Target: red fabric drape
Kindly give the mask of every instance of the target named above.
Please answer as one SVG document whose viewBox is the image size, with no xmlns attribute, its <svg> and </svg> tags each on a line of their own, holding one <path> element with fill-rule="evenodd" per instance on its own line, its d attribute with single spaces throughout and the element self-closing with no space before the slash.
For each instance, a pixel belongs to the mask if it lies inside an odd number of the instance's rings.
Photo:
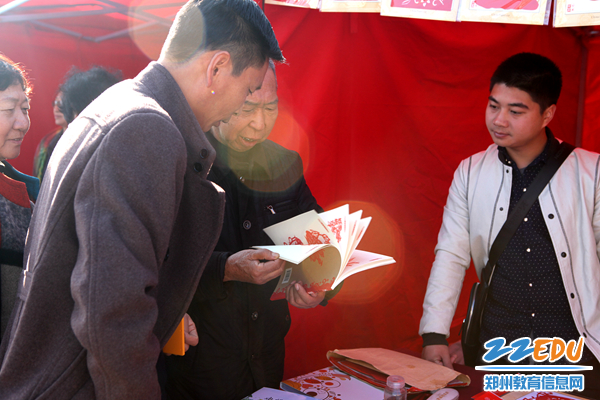
<svg viewBox="0 0 600 400">
<path fill-rule="evenodd" d="M 294 116 L 294 136 L 306 141 L 307 180 L 317 198 L 325 208 L 347 201 L 375 218 L 362 244 L 364 249 L 390 254 L 398 261 L 396 265 L 366 272 L 347 280 L 341 292 L 327 307 L 310 310 L 292 310 L 293 324 L 287 342 L 286 377 L 326 366 L 325 352 L 337 348 L 375 347 L 420 349 L 421 342 L 417 334 L 423 300 L 444 204 L 453 173 L 461 159 L 486 148 L 492 142 L 485 128 L 484 115 L 491 75 L 496 66 L 508 56 L 521 51 L 537 52 L 554 59 L 563 72 L 565 81 L 557 115 L 551 126 L 558 137 L 573 142 L 575 137 L 581 46 L 573 30 L 547 27 L 469 23 L 454 23 L 383 17 L 370 14 L 330 14 L 272 6 L 266 8 L 290 65 L 278 69 L 283 110 Z M 470 268 L 453 325 L 453 341 L 463 317 L 474 271 Z M 278 124 L 276 134 L 288 127 Z"/>
<path fill-rule="evenodd" d="M 499 24 L 442 22 L 384 17 L 373 14 L 322 13 L 312 10 L 267 5 L 266 9 L 289 64 L 278 67 L 280 116 L 271 138 L 300 152 L 304 160 L 307 180 L 319 203 L 326 208 L 349 202 L 352 210 L 362 209 L 374 218 L 360 248 L 395 256 L 397 264 L 368 271 L 348 279 L 339 295 L 327 306 L 309 310 L 292 310 L 293 325 L 287 339 L 286 378 L 326 366 L 326 350 L 361 347 L 409 348 L 420 352 L 420 341 L 417 332 L 423 300 L 444 205 L 452 175 L 460 160 L 485 148 L 492 142 L 483 124 L 489 78 L 497 64 L 515 52 L 530 51 L 546 55 L 558 64 L 564 75 L 564 87 L 555 119 L 550 126 L 558 137 L 574 143 L 575 136 L 581 53 L 580 40 L 573 29 Z M 93 63 L 121 68 L 127 77 L 134 76 L 149 61 L 128 38 L 94 44 L 55 33 L 42 32 L 29 25 L 1 24 L 0 51 L 27 66 L 36 85 L 32 103 L 32 126 L 20 157 L 12 163 L 23 172 L 31 172 L 33 150 L 40 138 L 52 128 L 51 102 L 58 83 L 71 64 L 86 68 Z M 596 109 L 600 108 L 600 45 L 591 44 L 584 147 L 597 148 L 593 135 L 600 125 Z M 463 316 L 474 272 L 469 269 L 453 327 L 453 341 Z"/>
<path fill-rule="evenodd" d="M 584 41 L 588 52 L 588 59 L 586 76 L 584 111 L 582 142 L 582 147 L 598 152 L 600 152 L 600 37 L 597 37 L 592 40 Z"/>
</svg>

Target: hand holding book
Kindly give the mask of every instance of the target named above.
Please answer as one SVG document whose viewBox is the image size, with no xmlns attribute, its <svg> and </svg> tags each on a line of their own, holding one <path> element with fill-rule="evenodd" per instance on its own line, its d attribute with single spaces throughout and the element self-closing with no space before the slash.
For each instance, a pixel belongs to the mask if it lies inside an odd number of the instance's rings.
<svg viewBox="0 0 600 400">
<path fill-rule="evenodd" d="M 320 304 L 324 300 L 326 291 L 316 292 L 307 292 L 302 282 L 291 282 L 286 291 L 286 298 L 289 304 L 297 308 L 306 309 L 313 308 Z"/>
<path fill-rule="evenodd" d="M 279 259 L 279 255 L 270 251 L 265 249 L 254 250 L 243 250 L 235 253 L 228 257 L 225 267 L 224 276 L 224 281 L 237 281 L 251 283 L 261 285 L 281 275 L 284 267 L 285 262 Z"/>
<path fill-rule="evenodd" d="M 310 211 L 264 229 L 276 246 L 256 246 L 254 247 L 267 249 L 279 254 L 281 259 L 287 261 L 284 272 L 270 300 L 284 299 L 286 288 L 293 282 L 303 282 L 306 291 L 320 292 L 333 289 L 346 278 L 356 273 L 396 262 L 392 257 L 363 251 L 356 249 L 372 218 L 361 218 L 362 211 L 350 214 L 348 204 L 320 214 Z"/>
</svg>

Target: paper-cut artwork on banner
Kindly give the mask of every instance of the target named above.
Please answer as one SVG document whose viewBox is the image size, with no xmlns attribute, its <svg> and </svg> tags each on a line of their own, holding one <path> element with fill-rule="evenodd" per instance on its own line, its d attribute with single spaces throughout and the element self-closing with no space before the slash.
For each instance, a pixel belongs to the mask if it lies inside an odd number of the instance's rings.
<svg viewBox="0 0 600 400">
<path fill-rule="evenodd" d="M 554 0 L 554 27 L 587 26 L 596 25 L 600 24 L 600 0 Z"/>
<path fill-rule="evenodd" d="M 266 0 L 265 2 L 266 4 L 279 5 L 295 7 L 304 8 L 319 9 L 319 0 Z"/>
<path fill-rule="evenodd" d="M 465 21 L 507 23 L 537 25 L 547 25 L 549 20 L 550 8 L 552 3 L 551 0 L 463 0 L 460 5 L 458 13 L 458 21 Z"/>
<path fill-rule="evenodd" d="M 422 19 L 438 20 L 449 21 L 453 22 L 457 20 L 457 14 L 460 0 L 382 0 L 381 7 L 381 15 L 388 16 L 402 17 Z"/>
<path fill-rule="evenodd" d="M 320 11 L 327 12 L 356 12 L 379 13 L 381 12 L 381 0 L 321 0 Z"/>
<path fill-rule="evenodd" d="M 487 9 L 493 9 L 516 10 L 525 10 L 534 11 L 539 8 L 539 4 L 537 0 L 474 0 L 474 3 L 478 6 Z"/>
</svg>

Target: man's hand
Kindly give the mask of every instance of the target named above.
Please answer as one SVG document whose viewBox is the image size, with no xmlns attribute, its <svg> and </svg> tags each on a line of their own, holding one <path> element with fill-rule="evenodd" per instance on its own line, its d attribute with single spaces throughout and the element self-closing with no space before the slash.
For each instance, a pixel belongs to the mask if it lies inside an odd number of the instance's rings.
<svg viewBox="0 0 600 400">
<path fill-rule="evenodd" d="M 304 309 L 313 308 L 322 302 L 325 296 L 326 291 L 318 292 L 307 292 L 302 285 L 302 282 L 293 282 L 286 288 L 286 298 L 289 303 L 295 307 Z"/>
<path fill-rule="evenodd" d="M 422 358 L 429 361 L 442 365 L 449 368 L 453 369 L 452 365 L 452 361 L 449 350 L 448 346 L 444 345 L 430 345 L 424 347 L 422 351 Z"/>
<path fill-rule="evenodd" d="M 190 346 L 196 346 L 199 342 L 199 340 L 195 324 L 189 315 L 186 313 L 184 317 L 184 333 L 185 351 L 187 352 Z"/>
<path fill-rule="evenodd" d="M 265 249 L 260 249 L 252 250 L 243 250 L 232 255 L 228 258 L 225 266 L 224 281 L 238 281 L 251 283 L 261 285 L 281 275 L 284 269 L 285 261 L 280 259 L 278 254 Z"/>
<path fill-rule="evenodd" d="M 457 341 L 457 342 L 450 344 L 449 347 L 450 359 L 452 363 L 460 364 L 461 365 L 465 365 L 463 352 L 462 347 L 461 341 Z"/>
</svg>

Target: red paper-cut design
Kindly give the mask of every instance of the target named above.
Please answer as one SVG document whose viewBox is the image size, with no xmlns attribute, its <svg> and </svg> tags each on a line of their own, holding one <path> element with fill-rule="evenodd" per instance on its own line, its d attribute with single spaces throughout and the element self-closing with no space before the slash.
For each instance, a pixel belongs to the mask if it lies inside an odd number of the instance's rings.
<svg viewBox="0 0 600 400">
<path fill-rule="evenodd" d="M 300 381 L 296 382 L 289 380 L 285 381 L 286 384 L 302 392 L 306 395 L 317 399 L 330 400 L 342 400 L 338 390 L 343 381 L 347 381 L 351 380 L 351 377 L 345 374 L 341 374 L 334 370 L 330 369 L 324 369 L 318 371 L 313 375 L 305 378 L 299 377 Z"/>
<path fill-rule="evenodd" d="M 291 4 L 304 7 L 310 7 L 310 5 L 308 1 L 306 0 L 273 0 L 279 3 Z"/>
<path fill-rule="evenodd" d="M 307 291 L 319 292 L 324 291 L 331 290 L 331 287 L 333 284 L 335 277 L 330 278 L 332 279 L 325 279 L 320 283 L 315 283 L 309 287 L 308 286 L 307 288 L 305 284 L 305 288 Z"/>
<path fill-rule="evenodd" d="M 288 239 L 289 243 L 284 242 L 283 245 L 303 245 L 303 242 L 298 237 L 294 236 L 292 237 L 288 237 Z"/>
<path fill-rule="evenodd" d="M 548 392 L 539 392 L 535 398 L 537 400 L 570 400 L 573 398 L 562 396 L 556 393 Z"/>
<path fill-rule="evenodd" d="M 486 391 L 479 393 L 472 397 L 473 400 L 502 400 L 502 398 L 495 394 L 490 392 L 484 392 Z"/>
<path fill-rule="evenodd" d="M 285 292 L 286 291 L 282 288 L 275 290 L 273 294 L 271 295 L 270 300 L 281 300 L 286 298 Z"/>
<path fill-rule="evenodd" d="M 322 234 L 314 230 L 310 229 L 306 231 L 305 236 L 308 244 L 330 244 L 330 239 L 326 234 Z M 310 256 L 311 261 L 315 261 L 319 263 L 319 265 L 323 265 L 324 250 L 319 250 L 321 251 L 316 252 Z"/>
<path fill-rule="evenodd" d="M 451 11 L 452 7 L 453 0 L 392 0 L 392 7 L 406 8 L 410 9 L 427 10 Z"/>
<path fill-rule="evenodd" d="M 331 290 L 331 288 L 335 279 L 335 276 L 330 279 L 325 278 L 320 282 L 315 282 L 311 285 L 303 284 L 304 289 L 308 292 L 318 292 Z"/>
<path fill-rule="evenodd" d="M 341 241 L 342 222 L 341 218 L 337 218 L 333 220 L 328 222 L 327 224 L 330 229 L 335 235 L 338 242 L 342 242 Z"/>
<path fill-rule="evenodd" d="M 475 0 L 475 3 L 479 6 L 488 9 L 495 9 L 518 10 L 528 10 L 533 11 L 539 9 L 539 4 L 537 0 Z"/>
</svg>

